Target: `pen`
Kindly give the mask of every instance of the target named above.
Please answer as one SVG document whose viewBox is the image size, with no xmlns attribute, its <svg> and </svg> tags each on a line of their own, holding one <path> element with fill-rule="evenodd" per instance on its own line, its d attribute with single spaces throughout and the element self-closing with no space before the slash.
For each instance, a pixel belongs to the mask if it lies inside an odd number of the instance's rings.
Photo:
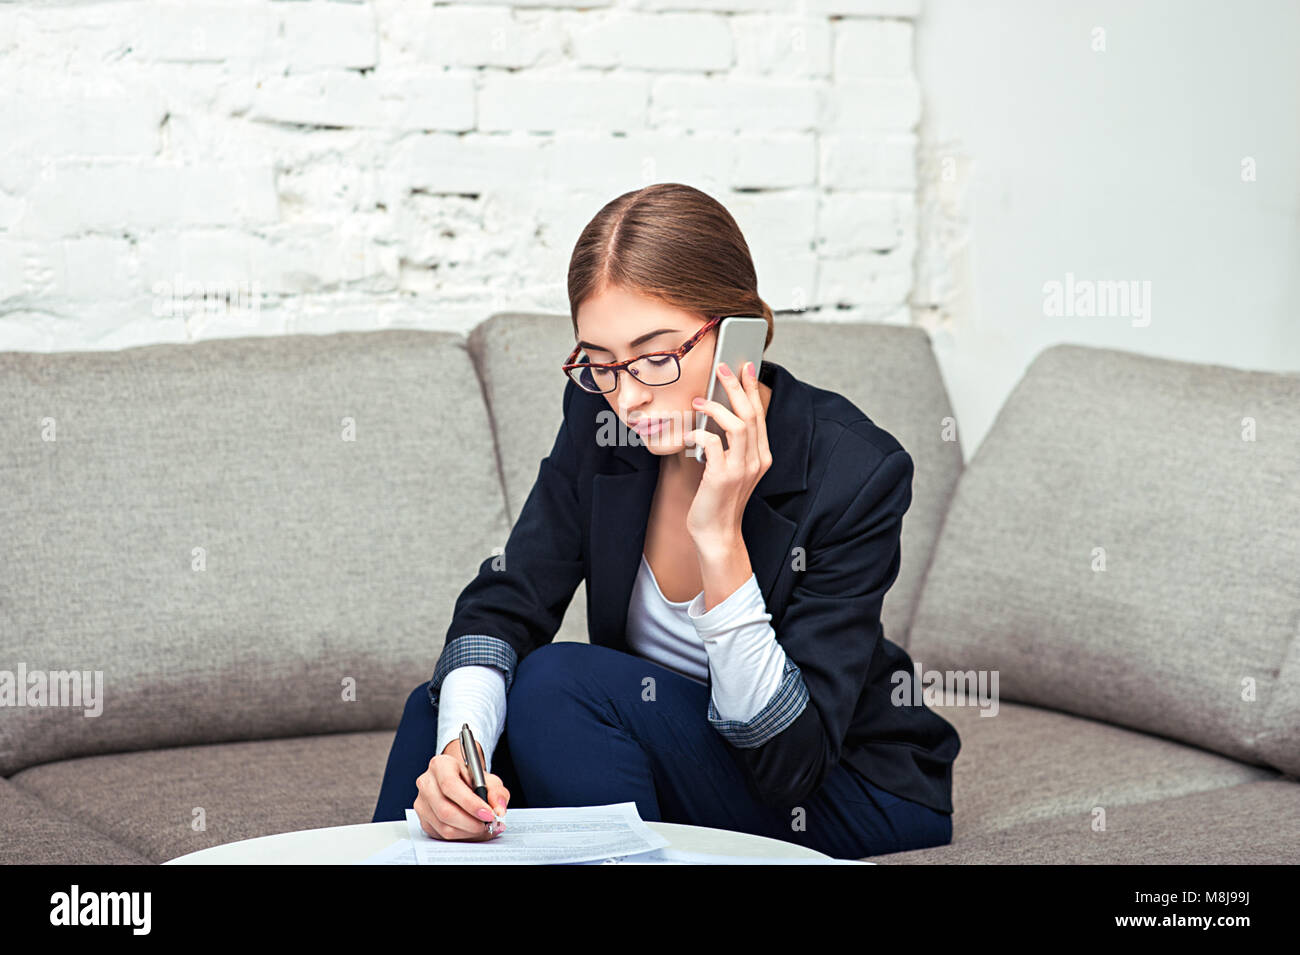
<svg viewBox="0 0 1300 955">
<path fill-rule="evenodd" d="M 491 809 L 486 786 L 486 774 L 479 751 L 468 723 L 463 723 L 460 735 L 460 743 L 464 760 L 471 776 L 473 790 Z M 496 835 L 495 821 L 484 823 L 490 834 Z"/>
</svg>

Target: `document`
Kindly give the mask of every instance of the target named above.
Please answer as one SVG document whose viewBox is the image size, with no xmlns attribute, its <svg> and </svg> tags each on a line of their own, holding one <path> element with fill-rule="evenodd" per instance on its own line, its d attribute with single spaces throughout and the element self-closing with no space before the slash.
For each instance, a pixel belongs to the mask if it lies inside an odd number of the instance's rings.
<svg viewBox="0 0 1300 955">
<path fill-rule="evenodd" d="M 462 864 L 624 864 L 733 865 L 875 864 L 868 862 L 825 858 L 737 856 L 707 854 L 669 848 L 669 841 L 653 831 L 639 817 L 634 802 L 597 807 L 518 809 L 509 810 L 507 831 L 489 842 L 468 843 L 433 839 L 424 833 L 414 809 L 406 809 L 407 836 L 357 864 L 396 865 Z M 497 845 L 515 834 L 514 845 Z M 478 850 L 501 850 L 488 855 Z"/>
<path fill-rule="evenodd" d="M 413 842 L 410 838 L 399 840 L 382 850 L 356 864 L 379 865 L 417 865 Z"/>
<path fill-rule="evenodd" d="M 640 818 L 634 801 L 613 805 L 566 808 L 511 809 L 507 814 L 507 830 L 489 841 L 473 842 L 441 840 L 430 837 L 422 829 L 414 809 L 406 809 L 409 838 L 398 842 L 365 860 L 360 864 L 409 864 L 412 857 L 418 865 L 458 864 L 559 864 L 598 861 L 618 856 L 633 855 L 668 846 L 669 840 L 653 831 Z"/>
<path fill-rule="evenodd" d="M 422 838 L 412 840 L 419 865 L 446 864 L 548 864 L 575 863 L 643 852 L 669 845 L 669 840 L 653 831 L 640 818 L 634 801 L 619 804 L 570 808 L 515 809 L 508 812 L 505 832 L 488 841 L 473 843 L 432 839 L 419 830 Z"/>
<path fill-rule="evenodd" d="M 670 848 L 652 850 L 636 855 L 616 857 L 583 864 L 657 864 L 696 865 L 876 865 L 871 862 L 823 857 L 786 857 L 740 856 L 708 854 Z"/>
</svg>

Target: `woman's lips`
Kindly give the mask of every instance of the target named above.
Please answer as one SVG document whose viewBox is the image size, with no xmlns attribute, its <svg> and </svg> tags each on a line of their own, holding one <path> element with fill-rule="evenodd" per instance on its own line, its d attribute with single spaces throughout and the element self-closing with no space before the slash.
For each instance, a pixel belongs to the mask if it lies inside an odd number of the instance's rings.
<svg viewBox="0 0 1300 955">
<path fill-rule="evenodd" d="M 637 423 L 633 425 L 633 429 L 640 435 L 647 436 L 657 434 L 662 429 L 665 419 L 659 418 L 655 419 L 639 419 Z"/>
</svg>

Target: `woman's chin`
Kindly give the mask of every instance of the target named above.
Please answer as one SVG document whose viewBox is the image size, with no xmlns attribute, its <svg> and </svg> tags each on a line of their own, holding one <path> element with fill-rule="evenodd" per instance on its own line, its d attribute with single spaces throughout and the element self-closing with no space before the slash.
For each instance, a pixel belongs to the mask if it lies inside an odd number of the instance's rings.
<svg viewBox="0 0 1300 955">
<path fill-rule="evenodd" d="M 681 420 L 674 420 L 674 414 L 664 415 L 665 420 L 664 425 L 649 434 L 643 434 L 631 428 L 627 429 L 636 436 L 635 441 L 654 454 L 663 456 L 681 453 L 685 448 L 685 429 Z"/>
<path fill-rule="evenodd" d="M 675 441 L 669 440 L 662 440 L 652 435 L 651 437 L 642 439 L 642 443 L 651 453 L 662 456 L 680 453 L 683 449 L 683 443 L 679 440 Z"/>
<path fill-rule="evenodd" d="M 657 433 L 646 436 L 638 435 L 638 439 L 643 446 L 652 453 L 663 456 L 681 453 L 684 448 L 684 442 L 680 436 L 670 431 L 664 434 Z"/>
</svg>

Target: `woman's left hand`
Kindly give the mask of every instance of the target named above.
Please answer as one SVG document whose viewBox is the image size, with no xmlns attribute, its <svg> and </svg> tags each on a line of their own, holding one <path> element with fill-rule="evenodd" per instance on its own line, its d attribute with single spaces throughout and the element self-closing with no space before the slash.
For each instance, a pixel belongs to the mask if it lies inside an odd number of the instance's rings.
<svg viewBox="0 0 1300 955">
<path fill-rule="evenodd" d="M 744 544 L 741 530 L 742 516 L 751 493 L 772 462 L 768 442 L 763 405 L 752 363 L 746 362 L 742 384 L 721 362 L 717 376 L 725 389 L 734 412 L 717 402 L 696 398 L 694 408 L 710 416 L 726 433 L 727 447 L 724 451 L 720 437 L 705 429 L 697 429 L 687 433 L 705 452 L 705 470 L 687 517 L 687 529 L 699 551 L 724 551 Z"/>
</svg>

